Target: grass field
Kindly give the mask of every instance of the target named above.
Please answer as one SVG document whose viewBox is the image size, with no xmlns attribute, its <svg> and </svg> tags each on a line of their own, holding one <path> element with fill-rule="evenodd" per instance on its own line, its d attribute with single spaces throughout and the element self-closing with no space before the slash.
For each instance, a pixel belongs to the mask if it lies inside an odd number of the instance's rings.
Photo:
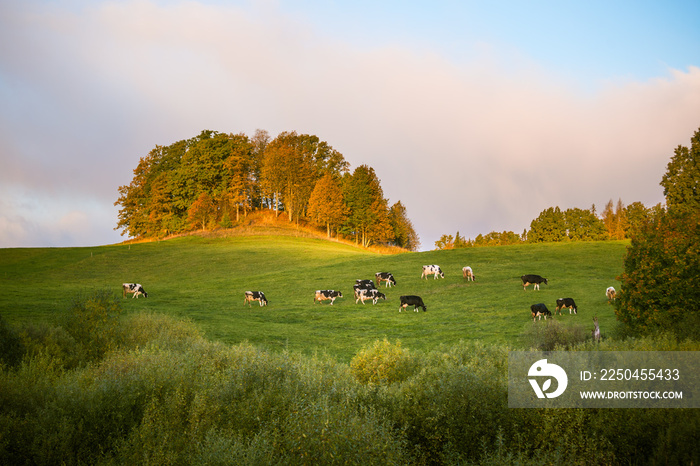
<svg viewBox="0 0 700 466">
<path fill-rule="evenodd" d="M 578 305 L 580 314 L 557 317 L 565 325 L 581 325 L 592 329 L 592 317 L 597 315 L 604 338 L 615 325 L 615 315 L 604 294 L 607 286 L 618 286 L 616 278 L 621 272 L 627 242 L 605 242 L 525 245 L 395 254 L 378 254 L 344 244 L 317 239 L 288 236 L 245 236 L 222 238 L 190 236 L 160 242 L 80 248 L 0 249 L 0 276 L 3 282 L 0 311 L 8 322 L 50 321 L 55 312 L 66 308 L 76 295 L 106 288 L 121 296 L 121 282 L 141 282 L 150 296 L 146 299 L 123 299 L 124 312 L 156 312 L 193 320 L 210 339 L 231 343 L 246 341 L 266 349 L 326 353 L 347 363 L 360 348 L 379 339 L 399 340 L 409 349 L 428 349 L 462 340 L 480 340 L 486 343 L 504 343 L 516 349 L 524 345 L 523 335 L 533 324 L 529 310 L 531 304 L 544 302 L 553 313 L 557 297 L 573 297 Z M 351 292 L 355 279 L 370 279 L 379 271 L 392 271 L 398 282 L 395 288 L 383 289 L 388 300 L 356 305 Z M 420 294 L 429 309 L 426 313 L 398 312 L 399 295 Z M 519 276 L 530 273 L 539 274 L 550 280 L 540 291 L 523 290 Z M 333 305 L 313 303 L 314 290 L 337 289 L 345 295 Z M 243 293 L 247 290 L 264 290 L 270 304 L 266 307 L 243 305 Z M 447 278 L 420 280 L 423 264 L 440 264 Z M 466 265 L 473 267 L 477 281 L 466 283 L 460 269 Z"/>
</svg>

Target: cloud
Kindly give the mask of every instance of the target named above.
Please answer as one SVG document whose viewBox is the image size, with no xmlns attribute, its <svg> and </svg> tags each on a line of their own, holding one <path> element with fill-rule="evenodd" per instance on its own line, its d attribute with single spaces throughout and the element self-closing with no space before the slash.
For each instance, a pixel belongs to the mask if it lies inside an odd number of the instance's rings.
<svg viewBox="0 0 700 466">
<path fill-rule="evenodd" d="M 522 231 L 539 212 L 550 206 L 589 208 L 594 202 L 600 209 L 610 199 L 654 204 L 662 200 L 659 182 L 675 146 L 685 144 L 700 124 L 700 69 L 669 70 L 669 75 L 643 82 L 613 81 L 583 90 L 557 70 L 546 69 L 518 51 L 478 43 L 468 62 L 455 62 L 434 51 L 389 45 L 358 46 L 318 33 L 313 24 L 280 13 L 272 3 L 254 3 L 249 7 L 137 1 L 90 4 L 71 10 L 42 4 L 0 5 L 0 42 L 17 45 L 0 49 L 0 141 L 1 182 L 64 214 L 47 222 L 15 202 L 21 196 L 7 197 L 0 213 L 0 245 L 26 244 L 30 237 L 33 245 L 113 242 L 118 186 L 129 183 L 138 160 L 154 147 L 194 136 L 204 129 L 252 134 L 259 127 L 273 134 L 293 130 L 317 135 L 343 153 L 353 166 L 373 165 L 391 202 L 402 200 L 427 250 L 441 234 L 459 233 L 471 237 L 494 230 Z"/>
</svg>

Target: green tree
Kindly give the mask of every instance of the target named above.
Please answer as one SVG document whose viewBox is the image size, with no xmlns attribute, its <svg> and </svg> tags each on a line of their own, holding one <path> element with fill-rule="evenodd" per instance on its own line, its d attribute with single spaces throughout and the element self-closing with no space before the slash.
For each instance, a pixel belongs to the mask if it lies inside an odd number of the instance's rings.
<svg viewBox="0 0 700 466">
<path fill-rule="evenodd" d="M 345 178 L 344 187 L 344 197 L 349 213 L 346 223 L 346 230 L 359 242 L 365 247 L 375 242 L 384 242 L 393 240 L 392 232 L 388 212 L 388 202 L 383 196 L 383 191 L 374 169 L 366 165 L 361 165 L 355 169 L 352 175 Z"/>
<path fill-rule="evenodd" d="M 606 233 L 604 224 L 592 211 L 578 208 L 567 209 L 564 213 L 565 222 L 568 238 L 573 241 L 579 241 L 584 240 L 586 241 L 606 239 Z"/>
<path fill-rule="evenodd" d="M 667 209 L 654 208 L 646 221 L 638 221 L 633 229 L 632 241 L 624 261 L 624 272 L 620 277 L 621 287 L 616 304 L 616 316 L 634 332 L 645 333 L 668 329 L 681 337 L 700 338 L 700 205 L 696 190 L 700 182 L 700 171 L 696 169 L 700 159 L 700 132 L 696 132 L 691 141 L 691 148 L 678 147 L 661 181 L 666 197 Z"/>
<path fill-rule="evenodd" d="M 540 213 L 537 219 L 531 221 L 530 229 L 527 236 L 529 242 L 533 243 L 540 242 L 557 242 L 565 240 L 567 237 L 565 218 L 559 207 L 550 207 Z"/>
<path fill-rule="evenodd" d="M 660 183 L 663 188 L 666 199 L 667 209 L 683 212 L 692 212 L 700 209 L 700 129 L 693 134 L 690 148 L 680 145 L 675 149 L 674 154 L 667 166 L 667 170 Z"/>
<path fill-rule="evenodd" d="M 420 246 L 420 242 L 419 237 L 414 228 L 412 223 L 407 214 L 407 210 L 400 200 L 390 207 L 389 216 L 389 221 L 393 232 L 394 242 L 397 246 L 413 251 L 417 251 Z"/>
</svg>

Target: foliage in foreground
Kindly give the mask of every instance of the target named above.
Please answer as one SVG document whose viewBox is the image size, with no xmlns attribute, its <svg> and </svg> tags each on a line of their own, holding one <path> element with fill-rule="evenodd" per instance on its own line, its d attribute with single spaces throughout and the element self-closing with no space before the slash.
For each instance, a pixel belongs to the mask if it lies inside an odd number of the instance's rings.
<svg viewBox="0 0 700 466">
<path fill-rule="evenodd" d="M 699 458 L 700 415 L 697 410 L 508 409 L 507 404 L 507 348 L 474 342 L 457 344 L 427 352 L 412 352 L 385 339 L 359 351 L 350 366 L 320 356 L 308 357 L 287 353 L 268 353 L 246 344 L 232 346 L 206 341 L 192 324 L 149 313 L 122 317 L 110 301 L 87 296 L 76 301 L 58 325 L 19 330 L 0 324 L 3 336 L 12 336 L 12 344 L 2 346 L 0 381 L 0 464 L 435 464 L 474 463 L 487 464 L 698 464 Z M 118 321 L 103 341 L 105 353 L 74 352 L 91 336 L 66 330 L 78 319 L 90 318 L 85 309 Z M 644 338 L 624 343 L 609 340 L 598 345 L 600 350 L 698 350 L 698 343 L 680 343 L 668 336 L 663 339 Z M 575 349 L 593 349 L 584 343 Z"/>
</svg>

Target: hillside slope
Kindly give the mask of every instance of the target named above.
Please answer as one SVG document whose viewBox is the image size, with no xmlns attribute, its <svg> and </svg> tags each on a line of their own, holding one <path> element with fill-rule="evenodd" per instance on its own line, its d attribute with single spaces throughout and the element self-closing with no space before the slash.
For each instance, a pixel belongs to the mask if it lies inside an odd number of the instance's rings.
<svg viewBox="0 0 700 466">
<path fill-rule="evenodd" d="M 605 288 L 618 285 L 615 278 L 620 272 L 627 242 L 608 242 L 526 245 L 386 255 L 323 239 L 287 236 L 236 236 L 217 238 L 190 236 L 160 242 L 81 248 L 0 250 L 0 274 L 5 282 L 0 300 L 0 310 L 7 321 L 49 321 L 78 294 L 106 288 L 121 297 L 121 282 L 138 282 L 144 286 L 150 297 L 122 300 L 125 312 L 156 312 L 192 319 L 213 339 L 231 343 L 247 341 L 271 350 L 322 351 L 347 361 L 363 346 L 380 338 L 399 339 L 406 348 L 429 349 L 444 343 L 475 339 L 521 347 L 521 335 L 534 325 L 529 312 L 529 305 L 543 301 L 553 312 L 557 297 L 574 297 L 579 307 L 579 314 L 557 318 L 566 325 L 581 325 L 592 328 L 592 317 L 597 314 L 604 337 L 616 323 L 612 308 L 605 299 Z M 398 282 L 396 287 L 383 290 L 388 298 L 375 306 L 355 304 L 351 287 L 356 279 L 371 279 L 379 271 L 392 271 Z M 428 313 L 398 312 L 399 295 L 420 294 L 428 307 Z M 523 290 L 519 277 L 528 273 L 544 275 L 550 282 L 539 291 Z M 335 288 L 345 295 L 333 305 L 313 303 L 314 290 Z M 243 293 L 247 290 L 264 290 L 270 306 L 243 306 Z M 440 264 L 447 278 L 420 280 L 421 265 Z M 466 283 L 460 274 L 462 266 L 471 265 L 476 275 L 476 282 Z"/>
</svg>

